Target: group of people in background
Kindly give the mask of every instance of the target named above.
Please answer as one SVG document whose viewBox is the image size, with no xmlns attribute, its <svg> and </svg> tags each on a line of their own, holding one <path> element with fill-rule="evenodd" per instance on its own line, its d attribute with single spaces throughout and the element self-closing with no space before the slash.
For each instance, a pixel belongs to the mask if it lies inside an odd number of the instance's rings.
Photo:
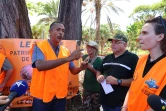
<svg viewBox="0 0 166 111">
<path fill-rule="evenodd" d="M 136 54 L 130 52 L 126 49 L 128 41 L 126 36 L 120 32 L 116 34 L 107 41 L 110 42 L 112 51 L 113 53 L 108 55 L 102 60 L 98 55 L 98 44 L 94 41 L 90 41 L 86 44 L 87 54 L 82 56 L 81 49 L 77 49 L 71 53 L 68 49 L 60 44 L 60 43 L 64 36 L 65 28 L 63 24 L 59 22 L 53 22 L 50 26 L 49 32 L 50 36 L 50 39 L 41 42 L 37 42 L 32 48 L 30 52 L 32 59 L 32 63 L 33 71 L 30 90 L 31 95 L 34 97 L 33 102 L 33 111 L 65 111 L 66 99 L 68 88 L 68 79 L 69 71 L 73 74 L 78 74 L 80 71 L 85 70 L 83 85 L 83 107 L 84 111 L 100 111 L 100 107 L 102 107 L 104 111 L 154 111 L 148 104 L 147 99 L 151 94 L 159 95 L 161 98 L 166 99 L 166 70 L 165 66 L 166 60 L 166 20 L 160 16 L 147 21 L 146 21 L 144 25 L 138 38 L 138 41 L 142 50 L 146 50 L 150 53 L 139 58 Z M 7 62 L 0 62 L 1 72 L 6 71 L 7 76 L 7 70 L 12 71 L 12 67 L 9 61 L 4 59 Z M 114 91 L 110 93 L 106 94 L 100 83 L 106 80 L 106 84 L 110 84 Z M 82 61 L 79 67 L 76 67 L 72 61 L 82 58 Z M 8 79 L 10 75 L 5 79 L 4 78 L 5 83 L 1 82 L 0 87 L 4 85 Z M 162 107 L 156 111 L 162 111 L 166 110 Z M 8 63 L 8 65 L 3 66 L 2 63 Z"/>
</svg>

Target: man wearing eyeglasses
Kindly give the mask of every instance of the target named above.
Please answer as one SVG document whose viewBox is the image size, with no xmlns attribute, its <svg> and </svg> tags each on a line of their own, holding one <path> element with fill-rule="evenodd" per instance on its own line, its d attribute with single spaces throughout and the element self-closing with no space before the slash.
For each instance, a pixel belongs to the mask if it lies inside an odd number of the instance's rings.
<svg viewBox="0 0 166 111">
<path fill-rule="evenodd" d="M 131 83 L 136 65 L 138 60 L 138 56 L 126 50 L 127 44 L 127 39 L 124 34 L 118 33 L 112 38 L 108 39 L 108 40 L 111 44 L 112 54 L 106 56 L 103 61 L 103 65 L 101 69 L 101 74 L 97 78 L 98 81 L 101 82 L 105 80 L 107 84 L 111 84 L 111 87 L 112 85 L 114 91 L 110 93 L 106 94 L 105 93 L 102 87 L 101 89 L 100 98 L 100 102 L 102 105 L 104 111 L 121 111 L 121 106 L 122 106 L 127 92 Z"/>
</svg>

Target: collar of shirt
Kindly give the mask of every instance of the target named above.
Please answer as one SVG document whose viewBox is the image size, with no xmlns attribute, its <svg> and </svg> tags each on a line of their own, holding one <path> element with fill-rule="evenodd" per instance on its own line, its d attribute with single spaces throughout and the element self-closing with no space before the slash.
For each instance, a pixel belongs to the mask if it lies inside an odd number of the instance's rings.
<svg viewBox="0 0 166 111">
<path fill-rule="evenodd" d="M 58 56 L 60 45 L 58 45 L 55 49 L 48 38 L 48 41 L 50 44 L 56 55 Z"/>
<path fill-rule="evenodd" d="M 166 57 L 166 54 L 161 55 L 160 57 L 153 61 L 150 61 L 150 57 L 151 58 L 149 54 L 148 58 L 147 63 L 150 63 L 155 64 L 156 63 L 165 57 Z"/>
<path fill-rule="evenodd" d="M 127 49 L 124 53 L 117 57 L 118 59 L 120 57 L 128 54 L 128 50 Z M 115 58 L 115 56 L 116 55 L 112 54 L 113 58 Z"/>
<path fill-rule="evenodd" d="M 153 61 L 150 61 L 150 55 L 149 55 L 144 69 L 143 76 L 144 77 L 155 64 L 159 61 L 165 57 L 166 57 L 166 54 L 161 55 L 160 57 Z"/>
</svg>

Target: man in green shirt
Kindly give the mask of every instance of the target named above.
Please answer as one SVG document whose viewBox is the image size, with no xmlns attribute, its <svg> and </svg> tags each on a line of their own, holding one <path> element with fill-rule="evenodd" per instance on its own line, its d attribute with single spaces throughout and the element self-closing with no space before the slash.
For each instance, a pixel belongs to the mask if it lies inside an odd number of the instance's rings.
<svg viewBox="0 0 166 111">
<path fill-rule="evenodd" d="M 102 59 L 99 57 L 97 57 L 98 53 L 98 44 L 96 42 L 92 41 L 91 41 L 89 42 L 88 42 L 86 46 L 87 52 L 87 54 L 83 56 L 83 60 L 86 62 L 88 62 L 88 66 L 86 70 L 85 71 L 83 86 L 83 109 L 86 111 L 100 111 L 100 107 L 101 105 L 99 103 L 99 97 L 100 85 L 96 78 L 97 71 L 101 71 L 100 70 L 102 63 Z"/>
</svg>

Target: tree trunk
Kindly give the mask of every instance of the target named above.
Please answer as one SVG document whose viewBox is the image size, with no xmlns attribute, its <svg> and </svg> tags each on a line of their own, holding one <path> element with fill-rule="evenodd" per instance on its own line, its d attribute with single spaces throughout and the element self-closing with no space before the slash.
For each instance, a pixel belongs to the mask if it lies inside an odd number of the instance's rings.
<svg viewBox="0 0 166 111">
<path fill-rule="evenodd" d="M 25 0 L 1 0 L 0 3 L 0 38 L 32 38 L 32 34 L 30 26 L 30 24 L 28 16 L 28 11 L 26 5 Z"/>
<path fill-rule="evenodd" d="M 60 0 L 60 5 L 59 9 L 58 20 L 64 24 L 65 28 L 65 32 L 64 39 L 67 40 L 80 40 L 81 42 L 82 38 L 82 26 L 81 17 L 81 13 L 82 1 L 84 0 Z"/>
<path fill-rule="evenodd" d="M 32 34 L 31 30 L 30 25 L 28 14 L 28 11 L 26 5 L 25 0 L 0 0 L 0 38 L 32 38 Z M 9 110 L 11 111 L 32 111 L 32 108 L 30 107 L 28 108 L 13 108 Z"/>
<path fill-rule="evenodd" d="M 65 27 L 65 31 L 64 38 L 66 40 L 79 40 L 78 45 L 82 44 L 81 43 L 82 37 L 82 28 L 81 15 L 82 1 L 84 0 L 60 0 L 60 5 L 59 9 L 58 20 L 63 23 Z M 68 111 L 81 111 L 81 109 L 80 109 L 82 105 L 81 102 L 81 96 L 79 93 L 78 95 L 68 100 L 67 101 L 67 105 L 66 107 Z"/>
<path fill-rule="evenodd" d="M 101 5 L 100 1 L 102 0 L 95 0 L 96 16 L 96 30 L 95 35 L 97 43 L 100 43 L 100 17 Z"/>
</svg>

